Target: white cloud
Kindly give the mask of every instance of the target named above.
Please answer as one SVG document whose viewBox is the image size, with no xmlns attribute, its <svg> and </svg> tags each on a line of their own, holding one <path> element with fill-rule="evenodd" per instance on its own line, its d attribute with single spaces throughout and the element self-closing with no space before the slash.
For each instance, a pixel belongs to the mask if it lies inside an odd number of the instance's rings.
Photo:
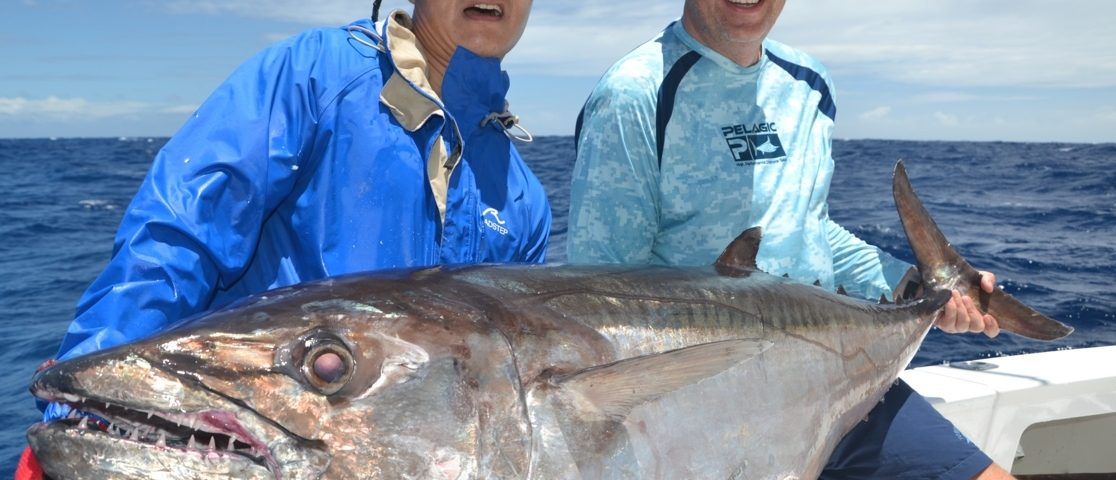
<svg viewBox="0 0 1116 480">
<path fill-rule="evenodd" d="M 372 2 L 352 0 L 316 0 L 312 1 L 296 0 L 172 0 L 158 3 L 168 12 L 180 14 L 200 14 L 223 15 L 228 14 L 252 18 L 263 18 L 305 24 L 309 26 L 343 24 L 364 16 L 370 15 Z M 394 8 L 403 8 L 403 4 L 398 0 L 387 0 L 381 7 L 381 12 L 385 13 Z"/>
<path fill-rule="evenodd" d="M 977 2 L 961 0 L 941 0 L 933 2 L 910 0 L 865 3 L 834 0 L 789 3 L 772 35 L 819 57 L 832 70 L 917 85 L 1064 87 L 1116 87 L 1116 56 L 1111 53 L 1116 41 L 1116 30 L 1109 25 L 1116 14 L 1116 3 L 1092 0 L 1059 3 L 1057 8 L 1036 0 Z"/>
<path fill-rule="evenodd" d="M 22 97 L 0 97 L 0 117 L 15 117 L 36 120 L 94 120 L 125 115 L 131 115 L 151 111 L 151 106 L 145 103 L 132 101 L 114 102 L 95 102 L 80 98 L 63 98 L 51 96 L 41 99 L 30 99 Z"/>
<path fill-rule="evenodd" d="M 1098 112 L 1095 116 L 1096 119 L 1102 122 L 1107 123 L 1116 123 L 1116 110 L 1109 109 L 1109 110 Z"/>
<path fill-rule="evenodd" d="M 1116 3 L 1100 0 L 1065 1 L 1053 9 L 1048 2 L 1033 0 L 974 2 L 966 0 L 854 2 L 843 0 L 790 1 L 771 36 L 817 56 L 840 76 L 847 72 L 916 85 L 1079 87 L 1116 87 L 1116 56 L 1110 52 L 1116 43 L 1116 29 L 1110 28 L 1111 19 L 1116 17 Z M 681 14 L 682 1 L 613 0 L 608 2 L 568 2 L 536 1 L 526 34 L 506 63 L 514 72 L 556 75 L 599 75 L 620 56 L 648 39 Z M 370 13 L 372 2 L 365 0 L 175 0 L 160 3 L 171 12 L 222 14 L 281 20 L 310 26 L 341 24 Z M 407 0 L 385 0 L 380 11 L 412 8 Z"/>
<path fill-rule="evenodd" d="M 958 116 L 938 111 L 933 113 L 933 117 L 943 126 L 952 127 L 959 125 L 959 121 Z"/>
<path fill-rule="evenodd" d="M 161 113 L 176 114 L 189 115 L 194 113 L 197 109 L 199 105 L 194 105 L 175 105 L 166 107 L 159 110 Z"/>
<path fill-rule="evenodd" d="M 881 106 L 858 115 L 860 119 L 866 121 L 877 121 L 886 118 L 892 110 L 890 106 Z"/>
</svg>

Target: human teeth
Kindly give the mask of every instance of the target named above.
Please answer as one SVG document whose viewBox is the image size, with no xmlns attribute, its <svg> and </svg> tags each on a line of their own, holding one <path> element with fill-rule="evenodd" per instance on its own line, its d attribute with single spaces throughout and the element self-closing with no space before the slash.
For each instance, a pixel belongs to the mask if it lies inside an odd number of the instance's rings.
<svg viewBox="0 0 1116 480">
<path fill-rule="evenodd" d="M 472 7 L 474 8 L 492 11 L 498 15 L 502 15 L 502 10 L 500 6 L 491 4 L 477 4 Z"/>
</svg>

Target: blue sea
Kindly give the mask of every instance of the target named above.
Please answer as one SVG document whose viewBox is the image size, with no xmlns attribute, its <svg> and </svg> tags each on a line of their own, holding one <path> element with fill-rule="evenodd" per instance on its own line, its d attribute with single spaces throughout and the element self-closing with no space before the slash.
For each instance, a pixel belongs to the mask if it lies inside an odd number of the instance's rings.
<svg viewBox="0 0 1116 480">
<path fill-rule="evenodd" d="M 932 331 L 913 364 L 923 365 L 1018 353 L 1116 344 L 1116 296 L 1112 295 L 1116 264 L 1116 144 L 1087 144 L 850 140 L 835 142 L 836 176 L 831 195 L 831 215 L 860 237 L 908 261 L 913 261 L 891 200 L 890 181 L 895 160 L 905 160 L 913 184 L 946 236 L 975 267 L 996 272 L 1002 288 L 1035 308 L 1076 328 L 1072 336 L 1052 343 L 1030 341 L 1008 334 L 990 340 L 978 335 L 948 335 Z M 125 208 L 164 139 L 162 138 L 0 140 L 0 336 L 6 344 L 0 351 L 0 478 L 10 478 L 25 442 L 24 429 L 39 417 L 27 388 L 35 366 L 53 355 L 71 318 L 78 297 L 110 257 L 114 232 Z M 574 157 L 572 137 L 544 137 L 519 149 L 548 189 L 555 215 L 550 261 L 564 260 L 569 179 Z"/>
</svg>

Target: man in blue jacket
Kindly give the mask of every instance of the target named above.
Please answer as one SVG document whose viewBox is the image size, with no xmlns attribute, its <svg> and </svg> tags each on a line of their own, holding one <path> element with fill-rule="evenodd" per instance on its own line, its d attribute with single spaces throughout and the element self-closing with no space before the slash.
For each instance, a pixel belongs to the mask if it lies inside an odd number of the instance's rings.
<svg viewBox="0 0 1116 480">
<path fill-rule="evenodd" d="M 482 262 L 544 262 L 551 217 L 544 189 L 508 139 L 518 119 L 507 110 L 508 77 L 499 63 L 521 37 L 533 2 L 527 0 L 482 3 L 471 0 L 416 0 L 412 17 L 397 10 L 379 25 L 364 19 L 344 27 L 311 30 L 266 49 L 238 68 L 198 109 L 160 151 L 122 220 L 109 264 L 80 299 L 75 318 L 62 342 L 58 357 L 63 360 L 147 336 L 177 320 L 216 308 L 248 295 L 304 281 L 368 270 Z M 48 418 L 66 413 L 51 405 Z"/>
<path fill-rule="evenodd" d="M 577 162 L 573 174 L 569 223 L 569 261 L 577 263 L 640 263 L 709 265 L 738 233 L 751 226 L 762 225 L 764 236 L 756 262 L 766 272 L 832 288 L 841 285 L 851 294 L 874 300 L 916 290 L 913 267 L 862 241 L 829 218 L 827 198 L 834 167 L 830 149 L 836 109 L 830 80 L 822 66 L 808 55 L 767 38 L 786 0 L 686 0 L 681 20 L 668 26 L 660 35 L 629 53 L 606 73 L 586 103 L 578 124 Z M 991 479 L 1009 475 L 960 434 L 919 395 L 901 383 L 889 391 L 883 402 L 840 444 L 822 474 L 822 478 L 894 478 Z M 999 333 L 995 318 L 980 313 L 969 299 L 956 292 L 936 324 L 945 331 Z M 994 275 L 984 274 L 981 288 L 991 293 Z"/>
</svg>

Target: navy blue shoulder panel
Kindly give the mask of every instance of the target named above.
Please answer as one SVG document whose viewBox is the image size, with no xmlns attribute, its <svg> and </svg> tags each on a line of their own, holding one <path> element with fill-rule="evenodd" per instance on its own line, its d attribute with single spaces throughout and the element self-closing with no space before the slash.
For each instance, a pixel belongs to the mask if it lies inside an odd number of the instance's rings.
<svg viewBox="0 0 1116 480">
<path fill-rule="evenodd" d="M 791 76 L 797 80 L 806 82 L 812 89 L 819 92 L 822 96 L 817 106 L 821 112 L 835 122 L 836 108 L 827 84 L 819 73 L 806 67 L 794 63 L 778 57 L 769 50 L 764 50 L 769 59 L 789 73 Z"/>
<path fill-rule="evenodd" d="M 584 104 L 581 110 L 580 110 L 575 123 L 575 130 L 574 134 L 575 146 L 575 155 L 578 149 L 580 140 L 580 136 L 584 120 L 585 108 Z"/>
<path fill-rule="evenodd" d="M 678 86 L 685 75 L 702 56 L 696 51 L 690 51 L 678 59 L 671 67 L 660 86 L 658 93 L 656 111 L 656 149 L 657 157 L 660 169 L 665 140 L 665 131 L 673 112 L 675 98 Z"/>
</svg>

